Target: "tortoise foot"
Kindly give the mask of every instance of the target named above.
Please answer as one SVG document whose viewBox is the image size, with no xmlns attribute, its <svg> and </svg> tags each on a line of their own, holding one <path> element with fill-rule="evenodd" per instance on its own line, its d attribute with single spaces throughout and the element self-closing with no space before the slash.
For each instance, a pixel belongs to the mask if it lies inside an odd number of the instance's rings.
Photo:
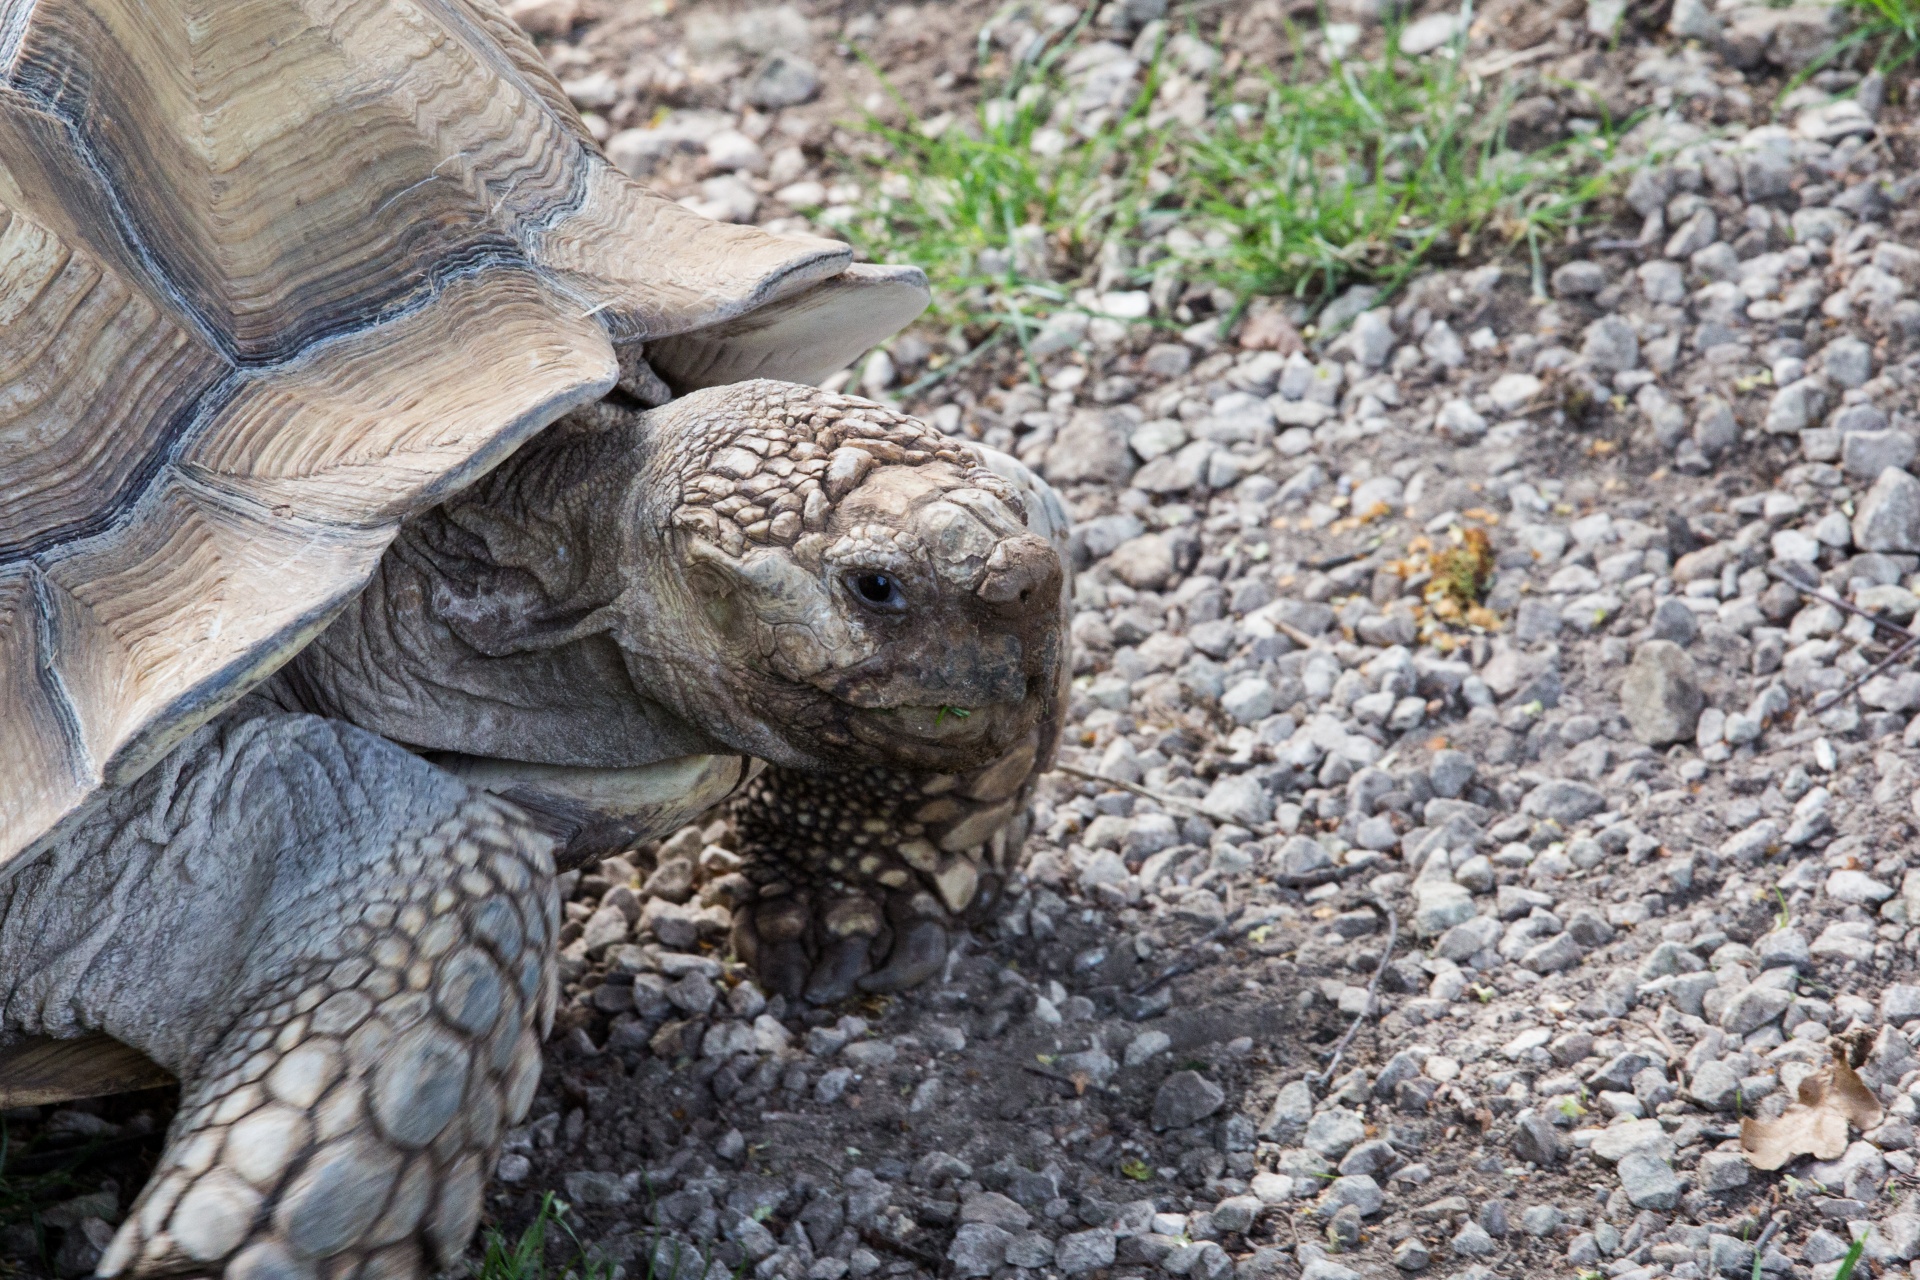
<svg viewBox="0 0 1920 1280">
<path fill-rule="evenodd" d="M 858 994 L 900 991 L 941 974 L 951 943 L 996 893 L 1019 853 L 1026 829 L 1026 797 L 1039 752 L 1029 742 L 1000 760 L 967 774 L 919 774 L 873 767 L 825 776 L 769 766 L 732 806 L 737 848 L 755 895 L 733 910 L 733 945 L 767 990 L 822 1005 Z"/>
<path fill-rule="evenodd" d="M 940 973 L 960 922 L 923 890 L 867 891 L 845 888 L 822 891 L 803 890 L 763 899 L 735 909 L 733 925 L 735 951 L 750 963 L 765 989 L 821 1005 L 836 1003 L 860 992 L 887 993 L 917 985 Z"/>
</svg>

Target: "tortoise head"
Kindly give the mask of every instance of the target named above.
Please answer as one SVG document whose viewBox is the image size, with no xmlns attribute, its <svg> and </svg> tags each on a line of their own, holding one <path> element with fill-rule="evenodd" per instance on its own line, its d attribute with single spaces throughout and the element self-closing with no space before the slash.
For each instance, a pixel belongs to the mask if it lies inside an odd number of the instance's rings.
<svg viewBox="0 0 1920 1280">
<path fill-rule="evenodd" d="M 622 641 L 639 681 L 657 686 L 657 662 L 681 668 L 672 684 L 682 714 L 733 745 L 781 763 L 811 766 L 871 763 L 938 770 L 967 769 L 998 757 L 1031 732 L 1052 700 L 1063 662 L 1063 564 L 1053 545 L 1033 530 L 1023 495 L 965 445 L 883 406 L 794 384 L 756 381 L 696 392 L 645 415 L 650 472 L 635 489 L 632 551 L 622 569 L 644 603 Z"/>
</svg>

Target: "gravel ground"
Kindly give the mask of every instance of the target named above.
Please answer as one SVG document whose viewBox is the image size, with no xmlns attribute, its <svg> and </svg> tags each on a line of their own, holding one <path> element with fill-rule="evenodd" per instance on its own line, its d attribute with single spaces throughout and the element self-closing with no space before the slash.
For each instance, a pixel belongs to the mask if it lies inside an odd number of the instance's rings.
<svg viewBox="0 0 1920 1280">
<path fill-rule="evenodd" d="M 1276 312 L 1221 339 L 1211 294 L 1106 294 L 1042 335 L 1043 387 L 985 361 L 906 404 L 943 428 L 1013 450 L 1059 485 L 1075 514 L 1077 679 L 1063 767 L 1042 786 L 1027 866 L 936 982 L 903 996 L 821 1011 L 767 999 L 723 952 L 727 826 L 698 827 L 571 883 L 564 1008 L 531 1124 L 511 1133 L 488 1209 L 509 1235 L 555 1190 L 589 1251 L 630 1279 L 1100 1276 L 1336 1280 L 1426 1271 L 1445 1276 L 1752 1276 L 1828 1280 L 1854 1237 L 1868 1236 L 1858 1276 L 1920 1269 L 1914 1118 L 1920 1093 L 1920 862 L 1909 861 L 1920 783 L 1920 675 L 1892 657 L 1920 607 L 1920 342 L 1920 238 L 1902 97 L 1877 78 L 1829 71 L 1777 103 L 1787 75 L 1835 34 L 1832 9 L 1674 3 L 1604 38 L 1619 5 L 1486 9 L 1469 53 L 1515 74 L 1525 117 L 1544 139 L 1578 129 L 1584 112 L 1648 108 L 1633 142 L 1650 155 L 1614 225 L 1548 256 L 1433 272 L 1380 307 L 1361 289 L 1334 304 L 1353 324 L 1325 349 L 1304 349 Z M 729 10 L 528 0 L 516 5 L 617 161 L 715 216 L 806 230 L 801 210 L 860 198 L 830 157 L 859 143 L 835 123 L 875 101 L 878 67 L 926 113 L 967 102 L 979 43 L 1010 50 L 1061 13 L 963 4 Z M 123 1165 L 45 1215 L 56 1272 L 82 1274 L 136 1186 L 168 1101 L 152 1094 L 8 1121 L 106 1142 Z M 1860 1093 L 1827 1150 L 1764 1172 L 1741 1151 L 1741 1118 L 1795 1124 L 1857 1067 Z M 1265 1 L 1200 10 L 1196 27 L 1251 65 L 1284 13 Z M 866 367 L 859 387 L 883 397 L 924 370 L 935 341 L 921 334 Z M 1153 4 L 1103 8 L 1088 37 L 1131 46 Z M 1334 13 L 1375 39 L 1377 6 Z"/>
</svg>

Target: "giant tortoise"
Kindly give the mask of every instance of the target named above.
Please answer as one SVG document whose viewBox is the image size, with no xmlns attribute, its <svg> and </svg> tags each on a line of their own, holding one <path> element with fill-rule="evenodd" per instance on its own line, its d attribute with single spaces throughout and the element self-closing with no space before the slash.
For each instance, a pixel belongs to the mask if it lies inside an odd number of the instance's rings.
<svg viewBox="0 0 1920 1280">
<path fill-rule="evenodd" d="M 733 944 L 771 988 L 820 1002 L 923 980 L 1018 844 L 1026 794 L 1059 732 L 1066 586 L 1059 501 L 1018 463 L 817 383 L 920 312 L 927 290 L 917 271 L 855 264 L 845 244 L 716 223 L 638 188 L 604 160 L 527 39 L 487 0 L 0 0 L 0 806 L 0 1103 L 49 1101 L 175 1076 L 181 1101 L 158 1166 L 99 1265 L 103 1275 L 414 1276 L 460 1256 L 504 1129 L 526 1114 L 556 1001 L 557 873 L 732 803 L 747 873 L 733 905 Z"/>
</svg>

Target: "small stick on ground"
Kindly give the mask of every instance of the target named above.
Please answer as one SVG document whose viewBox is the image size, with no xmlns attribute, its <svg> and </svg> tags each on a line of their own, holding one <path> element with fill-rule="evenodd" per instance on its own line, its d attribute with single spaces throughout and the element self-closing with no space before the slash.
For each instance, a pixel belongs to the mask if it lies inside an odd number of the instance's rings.
<svg viewBox="0 0 1920 1280">
<path fill-rule="evenodd" d="M 1382 957 L 1366 989 L 1366 998 L 1362 1008 L 1348 1029 L 1335 1045 L 1327 1065 L 1320 1073 L 1306 1078 L 1321 1086 L 1330 1081 L 1344 1053 L 1362 1024 L 1372 1012 L 1378 986 L 1391 959 L 1397 938 L 1397 921 L 1392 911 L 1376 899 L 1369 898 L 1364 903 L 1386 922 L 1388 934 Z"/>
<path fill-rule="evenodd" d="M 861 1229 L 860 1236 L 869 1245 L 916 1263 L 937 1274 L 945 1261 L 930 1251 L 916 1247 L 906 1242 L 893 1240 L 875 1229 Z"/>
<path fill-rule="evenodd" d="M 1292 875 L 1275 873 L 1271 878 L 1274 884 L 1288 888 L 1309 888 L 1341 880 L 1359 871 L 1383 865 L 1378 860 L 1357 864 L 1345 864 Z"/>
<path fill-rule="evenodd" d="M 1210 814 L 1195 800 L 1157 791 L 1139 784 L 1102 775 L 1076 765 L 1056 762 L 1054 770 L 1083 780 L 1119 789 L 1166 806 L 1181 809 L 1194 816 L 1218 822 L 1216 815 Z M 1271 823 L 1261 823 L 1251 826 L 1252 834 L 1259 837 L 1273 836 L 1278 831 Z"/>
<path fill-rule="evenodd" d="M 1816 706 L 1816 711 L 1826 711 L 1838 706 L 1872 679 L 1888 670 L 1920 645 L 1920 635 L 1900 626 L 1892 620 L 1870 612 L 1828 592 L 1806 584 L 1778 567 L 1769 565 L 1768 572 L 1806 596 L 1819 600 L 1845 612 L 1866 620 L 1876 627 L 1901 637 L 1901 642 L 1878 664 L 1852 681 L 1826 701 Z"/>
<path fill-rule="evenodd" d="M 1828 604 L 1842 611 L 1867 620 L 1875 626 L 1899 636 L 1904 640 L 1910 638 L 1912 633 L 1892 620 L 1864 609 L 1826 591 L 1805 584 L 1777 566 L 1769 565 L 1768 572 L 1777 579 L 1788 584 L 1803 594 Z"/>
<path fill-rule="evenodd" d="M 1074 765 L 1059 763 L 1054 766 L 1057 771 L 1089 781 L 1127 791 L 1162 804 L 1188 809 L 1196 816 L 1211 818 L 1195 801 L 1158 792 L 1138 784 L 1107 777 Z M 1340 880 L 1353 873 L 1380 864 L 1376 861 L 1362 864 L 1347 864 L 1294 875 L 1276 874 L 1271 877 L 1274 884 L 1289 888 L 1308 888 Z M 1277 829 L 1270 824 L 1258 824 L 1252 829 L 1254 836 L 1265 837 L 1277 834 Z"/>
<path fill-rule="evenodd" d="M 1246 909 L 1242 907 L 1201 937 L 1188 944 L 1186 949 L 1194 954 L 1173 964 L 1156 976 L 1132 989 L 1129 995 L 1140 996 L 1149 994 L 1176 978 L 1195 971 L 1208 962 L 1207 958 L 1197 953 L 1199 949 L 1235 931 L 1235 926 Z M 1249 922 L 1246 927 L 1247 932 L 1271 920 L 1263 916 L 1258 920 Z"/>
<path fill-rule="evenodd" d="M 1110 1086 L 1101 1085 L 1089 1080 L 1079 1079 L 1041 1067 L 1030 1064 L 1023 1064 L 1023 1070 L 1066 1088 L 1077 1096 L 1089 1091 L 1112 1095 L 1116 1095 L 1120 1092 Z"/>
<path fill-rule="evenodd" d="M 1872 679 L 1888 670 L 1920 645 L 1920 634 L 1911 637 L 1873 668 L 1858 676 L 1828 701 L 1817 706 L 1816 711 L 1829 710 L 1841 704 Z"/>
<path fill-rule="evenodd" d="M 1778 1211 L 1773 1217 L 1756 1241 L 1754 1247 L 1754 1260 L 1751 1274 L 1758 1280 L 1762 1271 L 1762 1263 L 1766 1247 L 1772 1237 L 1785 1226 L 1789 1216 L 1785 1211 Z"/>
<path fill-rule="evenodd" d="M 1196 971 L 1213 962 L 1214 958 L 1201 955 L 1193 955 L 1174 964 L 1155 977 L 1134 988 L 1129 994 L 1139 996 L 1150 994 L 1174 979 Z M 1273 883 L 1289 888 L 1307 888 L 1340 880 L 1365 867 L 1349 865 L 1329 868 L 1294 876 L 1276 875 L 1272 877 Z M 1242 928 L 1234 928 L 1234 923 L 1243 912 L 1243 908 L 1202 937 L 1189 944 L 1189 949 L 1198 949 L 1230 933 L 1237 935 L 1248 933 L 1264 924 L 1273 923 L 1266 915 L 1249 922 Z M 1389 912 L 1389 938 L 1394 936 L 1395 926 Z M 1368 906 L 1380 910 L 1376 904 L 1369 902 Z M 1372 867 L 1378 863 L 1364 864 Z"/>
<path fill-rule="evenodd" d="M 1276 619 L 1271 622 L 1279 632 L 1304 649 L 1324 648 L 1325 646 L 1318 638 L 1291 624 Z"/>
</svg>

